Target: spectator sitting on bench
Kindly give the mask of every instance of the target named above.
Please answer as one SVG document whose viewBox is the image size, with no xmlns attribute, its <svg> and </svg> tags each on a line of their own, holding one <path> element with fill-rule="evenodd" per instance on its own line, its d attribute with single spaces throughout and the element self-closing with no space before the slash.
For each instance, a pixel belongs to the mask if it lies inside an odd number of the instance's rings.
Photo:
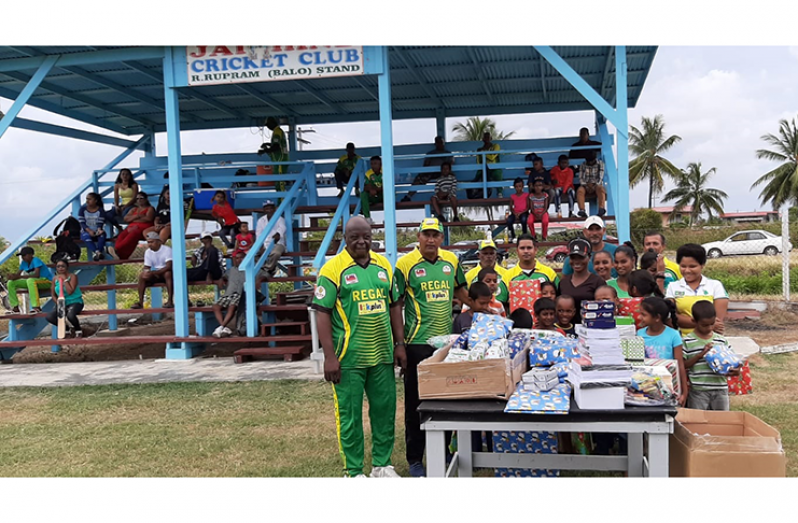
<svg viewBox="0 0 798 523">
<path fill-rule="evenodd" d="M 227 284 L 224 295 L 213 306 L 213 312 L 220 326 L 211 334 L 217 338 L 233 335 L 233 331 L 226 326 L 235 318 L 239 302 L 243 294 L 246 274 L 238 268 L 246 255 L 243 251 L 235 251 L 232 256 L 233 266 L 225 272 L 223 278 L 227 280 Z M 223 309 L 225 309 L 225 315 L 221 314 Z"/>
<path fill-rule="evenodd" d="M 255 287 L 259 289 L 261 284 L 268 279 L 273 278 L 280 258 L 286 250 L 286 223 L 284 218 L 281 214 L 277 219 L 271 233 L 271 237 L 264 241 L 261 253 L 267 251 L 273 242 L 275 247 L 273 247 L 263 266 L 257 275 Z M 276 211 L 275 203 L 271 200 L 265 200 L 263 203 L 264 216 L 258 220 L 256 231 L 256 237 L 260 240 L 262 234 L 269 222 L 273 217 Z"/>
<path fill-rule="evenodd" d="M 372 225 L 373 221 L 370 216 L 370 209 L 372 205 L 383 203 L 383 183 L 382 164 L 380 156 L 373 156 L 370 161 L 371 169 L 366 172 L 364 186 L 361 196 L 361 205 L 363 217 Z"/>
<path fill-rule="evenodd" d="M 65 300 L 66 314 L 66 324 L 69 330 L 69 337 L 81 338 L 83 335 L 78 318 L 84 307 L 84 303 L 77 276 L 69 271 L 69 264 L 67 260 L 61 259 L 56 264 L 56 274 L 52 281 L 51 292 L 52 298 L 54 302 L 58 300 L 61 285 L 64 286 L 63 292 Z M 58 312 L 56 307 L 47 313 L 46 320 L 52 325 L 58 325 Z"/>
<path fill-rule="evenodd" d="M 221 228 L 219 235 L 225 245 L 229 249 L 235 248 L 235 237 L 239 231 L 240 223 L 241 223 L 232 206 L 228 203 L 225 191 L 220 190 L 215 193 L 214 198 L 215 203 L 212 208 L 212 216 L 220 224 Z"/>
<path fill-rule="evenodd" d="M 552 179 L 549 170 L 545 169 L 542 158 L 538 157 L 533 158 L 533 169 L 527 172 L 528 176 L 528 184 L 530 195 L 533 191 L 533 186 L 535 181 L 539 179 L 543 182 L 543 192 L 547 194 L 549 199 L 549 204 L 554 203 L 555 195 L 552 184 Z M 548 206 L 546 210 L 548 213 Z"/>
<path fill-rule="evenodd" d="M 99 194 L 93 192 L 86 195 L 86 203 L 80 207 L 78 214 L 78 218 L 81 228 L 80 239 L 86 243 L 88 257 L 94 261 L 99 261 L 103 259 L 103 253 L 105 249 L 106 235 L 104 228 L 105 218 L 106 213 L 103 208 L 101 198 Z"/>
<path fill-rule="evenodd" d="M 138 302 L 131 307 L 133 309 L 139 309 L 143 308 L 144 296 L 147 287 L 163 282 L 166 286 L 168 294 L 168 301 L 164 304 L 164 308 L 173 308 L 172 293 L 173 295 L 172 258 L 172 249 L 162 244 L 160 237 L 157 232 L 150 232 L 147 236 L 148 249 L 145 251 L 144 260 L 144 267 L 138 278 Z"/>
<path fill-rule="evenodd" d="M 577 191 L 577 197 L 579 209 L 579 216 L 583 218 L 587 218 L 587 214 L 585 210 L 585 199 L 596 197 L 598 205 L 598 211 L 597 215 L 600 217 L 606 215 L 606 190 L 603 184 L 604 172 L 604 166 L 603 162 L 597 159 L 595 151 L 588 151 L 588 155 L 586 160 L 583 164 L 579 166 L 579 176 L 581 184 Z"/>
<path fill-rule="evenodd" d="M 459 221 L 458 215 L 456 194 L 457 192 L 457 181 L 456 176 L 451 172 L 451 163 L 445 162 L 441 164 L 441 174 L 435 185 L 435 194 L 432 196 L 431 201 L 434 213 L 440 222 L 447 221 L 442 214 L 441 203 L 447 203 L 452 207 L 453 213 L 453 221 Z"/>
<path fill-rule="evenodd" d="M 9 302 L 12 308 L 12 312 L 19 313 L 19 300 L 17 296 L 17 291 L 23 288 L 27 288 L 31 307 L 29 312 L 33 314 L 42 312 L 40 307 L 39 296 L 39 290 L 47 290 L 53 277 L 51 269 L 40 259 L 34 256 L 34 252 L 33 248 L 25 246 L 16 255 L 22 257 L 18 273 L 8 276 L 8 294 Z"/>
<path fill-rule="evenodd" d="M 137 247 L 140 240 L 145 239 L 144 232 L 154 225 L 155 211 L 148 199 L 148 195 L 142 191 L 136 197 L 136 207 L 125 215 L 124 220 L 129 224 L 117 237 L 115 246 L 117 255 L 121 259 L 129 259 Z"/>
<path fill-rule="evenodd" d="M 106 221 L 120 232 L 124 229 L 119 222 L 119 218 L 124 218 L 136 205 L 136 196 L 139 192 L 139 188 L 133 177 L 132 172 L 127 167 L 120 170 L 114 186 L 114 204 L 106 214 Z"/>
<path fill-rule="evenodd" d="M 579 140 L 572 145 L 572 147 L 581 147 L 591 145 L 601 145 L 601 142 L 590 140 L 589 128 L 584 127 L 579 130 Z M 590 153 L 598 154 L 602 151 L 598 148 L 594 149 L 570 150 L 568 155 L 570 159 L 587 159 Z"/>
<path fill-rule="evenodd" d="M 343 197 L 344 195 L 345 188 L 349 181 L 352 173 L 356 167 L 361 158 L 355 151 L 355 143 L 349 142 L 346 146 L 346 154 L 340 157 L 336 165 L 334 172 L 334 177 L 336 182 L 336 186 L 339 190 L 337 198 Z"/>
<path fill-rule="evenodd" d="M 150 232 L 156 232 L 164 244 L 171 236 L 171 225 L 170 192 L 167 184 L 163 190 L 159 199 L 154 220 L 154 225 L 143 232 L 145 236 Z M 184 214 L 187 214 L 191 204 L 190 202 L 184 200 Z"/>
<path fill-rule="evenodd" d="M 235 238 L 235 247 L 234 251 L 243 251 L 246 255 L 254 244 L 255 238 L 254 234 L 250 231 L 248 222 L 242 220 L 239 227 L 239 232 Z"/>
<path fill-rule="evenodd" d="M 193 253 L 193 259 L 194 267 L 187 269 L 187 282 L 201 282 L 201 281 L 214 282 L 218 287 L 223 274 L 224 260 L 223 253 L 213 245 L 213 238 L 210 232 L 203 232 L 200 239 L 202 246 Z"/>
<path fill-rule="evenodd" d="M 433 169 L 427 172 L 419 173 L 413 180 L 412 185 L 424 185 L 440 176 L 440 169 Z M 435 156 L 437 157 L 425 158 L 423 165 L 425 167 L 438 167 L 442 166 L 444 162 L 448 162 L 452 166 L 455 162 L 454 156 Z M 436 147 L 425 155 L 433 155 L 452 154 L 445 147 L 444 139 L 440 136 L 436 136 L 434 142 Z M 410 202 L 417 191 L 410 191 L 402 198 L 401 202 Z"/>
</svg>

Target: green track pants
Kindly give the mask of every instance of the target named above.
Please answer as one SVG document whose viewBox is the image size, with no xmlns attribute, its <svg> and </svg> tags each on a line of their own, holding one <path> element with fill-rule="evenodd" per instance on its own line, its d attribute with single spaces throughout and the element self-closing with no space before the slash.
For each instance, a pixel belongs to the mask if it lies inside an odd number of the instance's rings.
<svg viewBox="0 0 798 523">
<path fill-rule="evenodd" d="M 363 401 L 364 391 L 369 403 L 369 415 L 372 433 L 372 467 L 382 467 L 390 465 L 395 436 L 396 386 L 393 364 L 381 364 L 369 368 L 341 369 L 341 379 L 339 384 L 332 384 L 339 449 L 346 475 L 353 477 L 363 473 L 364 459 Z"/>
<path fill-rule="evenodd" d="M 361 192 L 360 196 L 361 200 L 361 211 L 364 217 L 370 218 L 370 206 L 378 204 L 383 203 L 383 194 L 380 189 L 376 196 L 372 196 L 366 191 Z"/>
</svg>

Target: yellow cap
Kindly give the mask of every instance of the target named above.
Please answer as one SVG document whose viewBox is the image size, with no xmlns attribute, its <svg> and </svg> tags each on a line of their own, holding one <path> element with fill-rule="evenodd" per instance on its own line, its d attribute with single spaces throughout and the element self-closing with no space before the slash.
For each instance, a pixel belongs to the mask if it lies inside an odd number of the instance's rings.
<svg viewBox="0 0 798 523">
<path fill-rule="evenodd" d="M 438 219 L 436 218 L 426 218 L 421 222 L 420 229 L 422 231 L 428 230 L 432 230 L 443 233 L 443 228 Z"/>
<path fill-rule="evenodd" d="M 478 250 L 482 250 L 485 248 L 492 248 L 496 249 L 497 248 L 495 242 L 492 240 L 483 240 L 479 242 L 479 246 Z"/>
</svg>

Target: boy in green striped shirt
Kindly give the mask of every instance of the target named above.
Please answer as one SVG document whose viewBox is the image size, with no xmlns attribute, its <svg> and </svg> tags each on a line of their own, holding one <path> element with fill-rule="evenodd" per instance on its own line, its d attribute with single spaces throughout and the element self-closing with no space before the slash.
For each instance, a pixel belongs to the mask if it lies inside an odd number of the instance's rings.
<svg viewBox="0 0 798 523">
<path fill-rule="evenodd" d="M 729 346 L 728 341 L 722 336 L 714 332 L 716 313 L 713 303 L 709 301 L 697 301 L 692 308 L 692 314 L 696 324 L 695 329 L 683 339 L 683 354 L 689 382 L 689 392 L 686 407 L 691 409 L 729 411 L 729 401 L 727 377 L 714 372 L 704 358 L 714 345 L 722 345 Z M 734 371 L 730 374 L 735 374 L 740 371 Z"/>
</svg>

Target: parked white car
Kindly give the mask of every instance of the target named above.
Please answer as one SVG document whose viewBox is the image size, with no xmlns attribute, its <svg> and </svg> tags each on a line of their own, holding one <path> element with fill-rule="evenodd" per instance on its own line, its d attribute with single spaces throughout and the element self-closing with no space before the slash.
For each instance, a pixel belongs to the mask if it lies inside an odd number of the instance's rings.
<svg viewBox="0 0 798 523">
<path fill-rule="evenodd" d="M 766 231 L 760 230 L 749 230 L 736 233 L 722 241 L 712 242 L 703 244 L 709 258 L 719 258 L 723 256 L 740 255 L 763 254 L 771 256 L 775 256 L 782 251 L 782 237 L 778 236 Z M 792 244 L 788 242 L 789 250 L 792 250 Z"/>
</svg>

